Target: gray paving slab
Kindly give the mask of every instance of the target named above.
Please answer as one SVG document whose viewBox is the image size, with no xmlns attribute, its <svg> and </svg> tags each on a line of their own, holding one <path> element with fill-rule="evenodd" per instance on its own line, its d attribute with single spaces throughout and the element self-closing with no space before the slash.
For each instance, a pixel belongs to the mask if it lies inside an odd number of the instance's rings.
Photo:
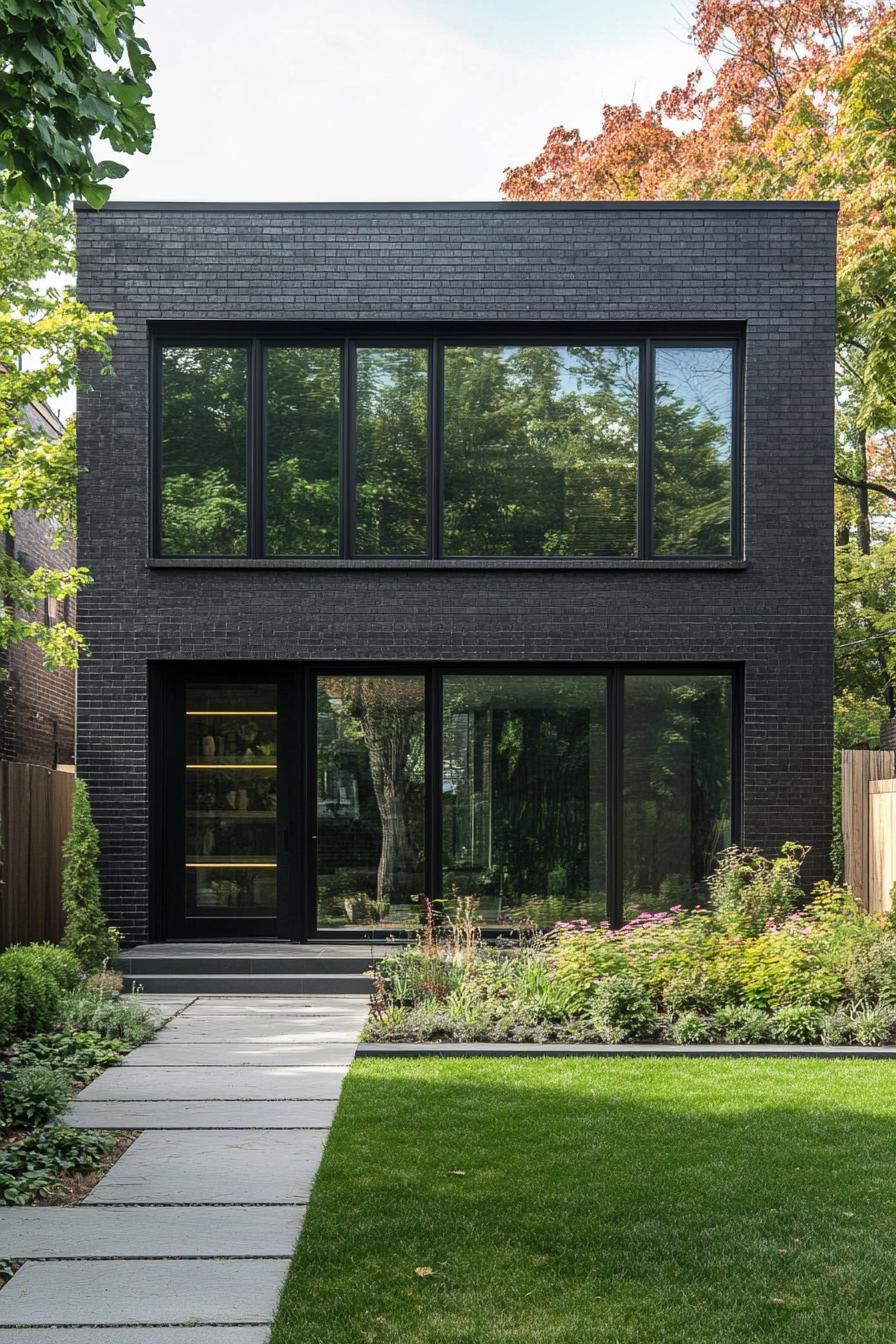
<svg viewBox="0 0 896 1344">
<path fill-rule="evenodd" d="M 335 1099 L 338 1095 L 347 1069 L 331 1066 L 275 1066 L 236 1068 L 224 1066 L 166 1067 L 118 1067 L 109 1069 L 83 1090 L 80 1096 L 86 1100 L 182 1100 Z"/>
<path fill-rule="evenodd" d="M 135 1001 L 147 1007 L 161 1008 L 175 1012 L 179 1012 L 185 1009 L 194 1002 L 197 996 L 189 993 L 180 995 L 146 992 L 123 995 L 130 1001 Z"/>
<path fill-rule="evenodd" d="M 272 1064 L 300 1067 L 319 1065 L 349 1066 L 354 1055 L 355 1045 L 348 1043 L 287 1044 L 273 1043 L 170 1043 L 160 1038 L 134 1050 L 122 1060 L 123 1067 L 161 1067 L 226 1066 L 258 1067 Z"/>
<path fill-rule="evenodd" d="M 303 1220 L 304 1208 L 295 1206 L 232 1206 L 223 1216 L 220 1207 L 147 1207 L 122 1209 L 81 1205 L 72 1207 L 12 1208 L 0 1210 L 0 1259 L 73 1259 L 205 1257 L 249 1256 L 278 1257 L 291 1255 Z"/>
<path fill-rule="evenodd" d="M 64 1123 L 80 1128 L 145 1129 L 199 1129 L 266 1128 L 276 1129 L 327 1128 L 331 1125 L 337 1106 L 336 1100 L 210 1101 L 85 1101 L 75 1100 L 64 1118 Z"/>
<path fill-rule="evenodd" d="M 290 1204 L 307 1202 L 328 1135 L 324 1130 L 265 1130 L 191 1131 L 144 1131 L 86 1197 L 86 1204 L 223 1204 L 246 1203 Z"/>
<path fill-rule="evenodd" d="M 356 1017 L 365 1015 L 369 1009 L 369 998 L 365 995 L 328 996 L 318 995 L 307 997 L 251 995 L 233 997 L 201 995 L 183 1012 L 189 1018 L 228 1016 L 271 1016 L 285 1014 L 289 1016 L 339 1017 L 344 1016 Z"/>
<path fill-rule="evenodd" d="M 267 1326 L 195 1326 L 191 1327 L 163 1326 L 150 1327 L 134 1326 L 117 1327 L 112 1335 L 109 1328 L 73 1327 L 46 1328 L 38 1326 L 6 1329 L 0 1327 L 0 1344 L 268 1344 L 270 1333 Z"/>
<path fill-rule="evenodd" d="M 246 1021 L 236 1018 L 188 1019 L 184 1017 L 174 1017 L 163 1027 L 154 1042 L 161 1045 L 178 1042 L 199 1043 L 259 1043 L 286 1044 L 353 1043 L 358 1040 L 362 1023 L 332 1024 L 329 1018 L 293 1020 L 252 1018 Z"/>
<path fill-rule="evenodd" d="M 0 1325 L 90 1325 L 94 1326 L 188 1324 L 264 1324 L 271 1321 L 289 1262 L 286 1258 L 245 1260 L 100 1260 L 91 1262 L 86 1272 L 82 1261 L 27 1262 L 0 1291 Z"/>
</svg>

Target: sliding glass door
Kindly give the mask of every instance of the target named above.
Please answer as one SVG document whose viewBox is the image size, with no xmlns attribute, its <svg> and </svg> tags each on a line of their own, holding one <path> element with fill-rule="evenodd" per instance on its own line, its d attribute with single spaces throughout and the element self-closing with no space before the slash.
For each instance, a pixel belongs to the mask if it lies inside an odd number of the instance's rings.
<svg viewBox="0 0 896 1344">
<path fill-rule="evenodd" d="M 318 930 L 407 926 L 418 917 L 420 896 L 425 888 L 425 678 L 421 675 L 321 675 L 316 686 L 316 913 Z"/>
<path fill-rule="evenodd" d="M 466 673 L 442 677 L 442 750 L 441 771 L 442 897 L 451 904 L 459 897 L 473 898 L 484 922 L 496 926 L 530 924 L 541 928 L 569 918 L 605 919 L 607 915 L 606 850 L 607 789 L 606 678 L 598 675 L 485 675 Z"/>
<path fill-rule="evenodd" d="M 737 838 L 737 680 L 733 671 L 643 668 L 505 669 L 490 667 L 366 668 L 244 663 L 164 673 L 154 773 L 158 893 L 169 900 L 165 936 L 199 938 L 368 936 L 417 926 L 426 899 L 448 918 L 465 901 L 486 929 L 550 928 L 559 921 L 622 922 L 640 912 L 699 902 L 716 853 Z"/>
</svg>

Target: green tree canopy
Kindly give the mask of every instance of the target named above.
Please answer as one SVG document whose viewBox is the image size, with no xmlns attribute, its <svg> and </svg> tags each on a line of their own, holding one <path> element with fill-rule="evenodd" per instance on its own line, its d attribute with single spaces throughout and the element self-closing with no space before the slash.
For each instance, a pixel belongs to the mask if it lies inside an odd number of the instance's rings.
<svg viewBox="0 0 896 1344">
<path fill-rule="evenodd" d="M 92 141 L 99 138 L 119 153 L 149 152 L 155 121 L 146 104 L 151 91 L 148 80 L 155 69 L 146 41 L 137 34 L 135 13 L 144 0 L 0 0 L 0 197 L 6 205 L 65 203 L 75 194 L 97 208 L 110 196 L 108 180 L 123 177 L 128 169 L 118 161 L 96 158 Z"/>
</svg>

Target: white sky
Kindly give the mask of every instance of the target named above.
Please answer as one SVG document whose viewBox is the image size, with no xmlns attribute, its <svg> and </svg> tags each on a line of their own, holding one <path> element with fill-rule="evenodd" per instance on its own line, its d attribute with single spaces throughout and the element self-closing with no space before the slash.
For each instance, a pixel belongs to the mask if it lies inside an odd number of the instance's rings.
<svg viewBox="0 0 896 1344">
<path fill-rule="evenodd" d="M 525 161 L 540 148 L 549 129 L 559 123 L 593 134 L 604 102 L 649 101 L 697 63 L 684 41 L 686 24 L 672 0 L 387 0 L 146 0 L 143 26 L 158 67 L 153 83 L 157 133 L 150 157 L 134 157 L 129 175 L 113 187 L 118 199 L 242 200 L 333 200 L 494 199 L 505 167 Z"/>
</svg>

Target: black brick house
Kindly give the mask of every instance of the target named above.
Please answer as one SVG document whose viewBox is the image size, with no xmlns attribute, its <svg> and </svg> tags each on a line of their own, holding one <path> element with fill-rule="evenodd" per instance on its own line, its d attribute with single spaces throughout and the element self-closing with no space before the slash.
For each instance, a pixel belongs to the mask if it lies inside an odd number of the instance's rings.
<svg viewBox="0 0 896 1344">
<path fill-rule="evenodd" d="M 80 405 L 80 556 L 95 579 L 80 601 L 79 623 L 92 651 L 79 676 L 78 760 L 100 825 L 108 913 L 129 939 L 347 936 L 409 922 L 423 895 L 473 900 L 487 926 L 579 918 L 621 920 L 639 909 L 695 901 L 715 851 L 735 840 L 769 849 L 790 838 L 811 844 L 815 875 L 825 871 L 830 828 L 832 648 L 831 502 L 835 207 L 823 204 L 114 205 L 79 212 L 79 297 L 116 315 L 115 378 L 98 378 Z"/>
</svg>

